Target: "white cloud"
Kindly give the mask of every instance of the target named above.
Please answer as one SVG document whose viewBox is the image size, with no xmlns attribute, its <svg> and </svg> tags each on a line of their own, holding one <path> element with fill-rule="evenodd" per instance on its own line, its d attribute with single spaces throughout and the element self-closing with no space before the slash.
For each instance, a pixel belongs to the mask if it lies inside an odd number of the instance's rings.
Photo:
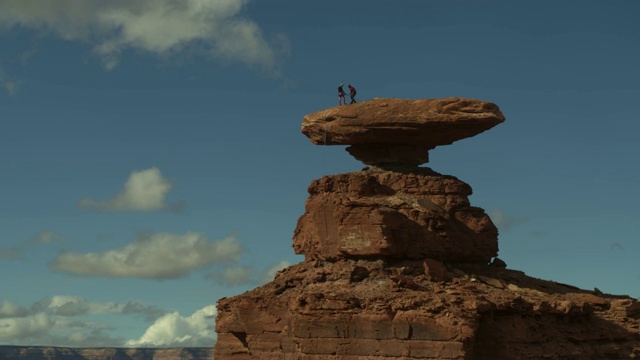
<svg viewBox="0 0 640 360">
<path fill-rule="evenodd" d="M 29 312 L 27 309 L 5 299 L 0 306 L 0 318 L 11 317 L 21 317 L 26 316 Z"/>
<path fill-rule="evenodd" d="M 150 306 L 131 301 L 126 303 L 100 302 L 92 302 L 78 296 L 57 295 L 38 300 L 29 307 L 21 306 L 5 299 L 0 305 L 0 343 L 7 345 L 28 345 L 33 344 L 54 346 L 122 346 L 124 339 L 111 336 L 109 332 L 114 330 L 113 326 L 102 322 L 87 321 L 87 316 L 109 314 L 120 316 L 141 315 L 149 321 L 154 321 L 166 313 L 154 305 Z"/>
<path fill-rule="evenodd" d="M 147 320 L 154 320 L 165 313 L 156 306 L 147 306 L 137 302 L 130 301 L 126 303 L 102 302 L 90 302 L 83 298 L 78 296 L 64 296 L 59 295 L 43 299 L 33 307 L 38 308 L 44 307 L 47 312 L 61 316 L 69 317 L 85 315 L 110 314 L 122 314 L 126 315 L 133 314 L 139 314 L 144 315 Z"/>
<path fill-rule="evenodd" d="M 259 67 L 272 72 L 277 71 L 277 59 L 283 50 L 278 50 L 279 43 L 271 44 L 265 39 L 258 25 L 240 14 L 248 0 L 69 0 L 2 0 L 0 4 L 0 28 L 22 27 L 52 33 L 64 40 L 86 42 L 93 44 L 93 51 L 101 57 L 107 70 L 114 68 L 119 62 L 123 51 L 130 49 L 161 55 L 173 55 L 189 47 L 201 48 L 212 56 L 226 60 Z M 286 39 L 280 43 L 286 44 Z"/>
<path fill-rule="evenodd" d="M 42 298 L 27 308 L 6 300 L 0 303 L 0 318 L 23 317 L 32 316 L 36 314 L 43 313 L 64 317 L 72 317 L 84 315 L 92 315 L 112 313 L 113 314 L 140 314 L 145 316 L 146 318 L 154 320 L 165 313 L 156 306 L 147 306 L 138 302 L 130 301 L 126 303 L 102 302 L 91 302 L 80 296 L 56 295 L 55 296 Z"/>
<path fill-rule="evenodd" d="M 64 253 L 58 256 L 49 264 L 51 269 L 55 271 L 82 275 L 112 277 L 132 277 L 161 280 L 182 277 L 197 269 L 204 268 L 219 262 L 235 262 L 243 251 L 242 247 L 236 239 L 231 237 L 218 241 L 208 241 L 204 235 L 195 233 L 187 233 L 181 236 L 167 233 L 158 233 L 147 236 L 141 236 L 133 243 L 122 248 L 111 250 L 101 253 Z"/>
<path fill-rule="evenodd" d="M 264 283 L 268 282 L 273 281 L 277 272 L 290 266 L 291 266 L 291 262 L 285 260 L 275 264 L 267 269 L 263 278 Z"/>
<path fill-rule="evenodd" d="M 496 209 L 491 212 L 491 218 L 494 223 L 499 230 L 509 231 L 513 226 L 525 223 L 530 219 L 526 217 L 509 216 L 505 214 L 499 209 Z"/>
<path fill-rule="evenodd" d="M 247 266 L 230 267 L 225 269 L 222 271 L 214 273 L 210 273 L 205 276 L 206 279 L 212 279 L 225 286 L 238 286 L 242 285 L 255 284 L 257 285 L 267 283 L 273 280 L 277 272 L 291 265 L 289 261 L 282 261 L 269 267 L 263 271 L 260 276 L 253 267 Z"/>
<path fill-rule="evenodd" d="M 166 201 L 166 195 L 170 191 L 172 186 L 171 182 L 164 178 L 158 169 L 154 167 L 146 170 L 132 172 L 124 185 L 124 187 L 112 200 L 96 200 L 88 198 L 84 198 L 79 201 L 78 206 L 85 209 L 100 211 L 137 211 L 142 212 L 166 210 L 178 210 L 183 206 L 174 204 L 168 204 Z"/>
<path fill-rule="evenodd" d="M 0 341 L 3 345 L 26 346 L 32 346 L 35 344 L 42 346 L 85 347 L 114 347 L 121 346 L 125 340 L 122 338 L 112 336 L 107 332 L 108 328 L 99 324 L 75 321 L 70 323 L 61 318 L 42 313 L 38 313 L 27 317 L 17 318 L 0 319 Z"/>
<path fill-rule="evenodd" d="M 43 313 L 39 313 L 31 316 L 25 317 L 4 318 L 0 319 L 0 340 L 13 339 L 17 338 L 17 339 L 29 337 L 43 333 L 50 329 L 53 325 L 49 317 Z"/>
<path fill-rule="evenodd" d="M 221 272 L 215 274 L 215 278 L 222 284 L 226 286 L 235 286 L 253 283 L 254 270 L 250 267 L 231 267 L 227 268 Z"/>
<path fill-rule="evenodd" d="M 34 308 L 44 309 L 50 313 L 57 315 L 69 317 L 82 315 L 89 313 L 89 305 L 84 298 L 74 296 L 52 296 L 54 297 L 42 299 Z"/>
<path fill-rule="evenodd" d="M 130 347 L 153 346 L 213 346 L 215 339 L 214 333 L 215 319 L 217 312 L 215 305 L 208 305 L 189 316 L 182 316 L 177 312 L 167 314 L 157 319 L 145 332 L 139 339 L 127 341 L 125 346 Z"/>
</svg>

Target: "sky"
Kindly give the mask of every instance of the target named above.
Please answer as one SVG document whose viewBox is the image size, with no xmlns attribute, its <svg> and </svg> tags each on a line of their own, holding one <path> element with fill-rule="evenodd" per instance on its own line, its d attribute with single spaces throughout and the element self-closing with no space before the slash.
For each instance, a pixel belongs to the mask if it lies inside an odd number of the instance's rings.
<svg viewBox="0 0 640 360">
<path fill-rule="evenodd" d="M 309 183 L 320 176 L 360 170 L 364 167 L 339 146 L 315 146 L 299 132 L 303 115 L 337 105 L 336 85 L 352 83 L 358 90 L 358 99 L 467 97 L 497 103 L 507 120 L 481 135 L 431 150 L 429 168 L 469 183 L 475 191 L 469 201 L 487 212 L 499 228 L 499 256 L 510 267 L 534 277 L 615 294 L 640 297 L 640 172 L 636 157 L 640 154 L 638 105 L 640 97 L 640 1 L 543 0 L 529 1 L 337 0 L 0 0 L 0 344 L 66 346 L 213 346 L 217 299 L 246 292 L 273 279 L 275 271 L 304 260 L 291 248 L 293 231 L 303 211 Z"/>
</svg>

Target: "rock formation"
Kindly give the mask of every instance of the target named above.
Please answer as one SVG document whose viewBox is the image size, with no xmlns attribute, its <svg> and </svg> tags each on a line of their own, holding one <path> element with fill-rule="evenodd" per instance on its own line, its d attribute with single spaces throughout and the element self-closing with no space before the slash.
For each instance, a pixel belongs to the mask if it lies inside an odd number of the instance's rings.
<svg viewBox="0 0 640 360">
<path fill-rule="evenodd" d="M 504 116 L 495 104 L 471 99 L 453 98 L 438 99 L 407 100 L 393 99 L 376 99 L 347 106 L 339 106 L 305 116 L 302 125 L 302 131 L 314 144 L 325 145 L 352 145 L 346 150 L 357 159 L 369 165 L 394 164 L 409 164 L 418 165 L 428 162 L 428 151 L 436 146 L 450 144 L 455 141 L 476 135 L 504 121 Z"/>
<path fill-rule="evenodd" d="M 482 209 L 470 206 L 468 198 L 472 187 L 454 177 L 441 175 L 427 168 L 417 168 L 409 172 L 405 170 L 389 171 L 376 168 L 364 171 L 325 177 L 313 181 L 309 188 L 310 197 L 307 201 L 305 214 L 299 219 L 294 235 L 294 248 L 297 254 L 304 254 L 307 260 L 314 259 L 332 260 L 351 257 L 383 257 L 389 259 L 420 259 L 429 258 L 451 262 L 472 262 L 487 263 L 497 255 L 497 229 Z"/>
<path fill-rule="evenodd" d="M 419 359 L 628 359 L 640 357 L 640 303 L 626 296 L 613 296 L 529 277 L 519 271 L 507 269 L 504 261 L 498 259 L 498 230 L 482 209 L 470 205 L 471 187 L 453 176 L 447 176 L 417 165 L 426 162 L 428 149 L 480 133 L 505 120 L 496 104 L 469 99 L 450 98 L 435 100 L 417 100 L 379 99 L 325 110 L 305 117 L 301 129 L 314 143 L 350 145 L 349 152 L 372 167 L 351 173 L 327 176 L 311 183 L 305 210 L 294 231 L 293 246 L 296 252 L 305 256 L 305 261 L 279 272 L 273 282 L 233 298 L 219 300 L 216 327 L 218 339 L 214 349 L 216 360 L 263 359 L 319 360 L 324 359 L 368 360 Z"/>
</svg>

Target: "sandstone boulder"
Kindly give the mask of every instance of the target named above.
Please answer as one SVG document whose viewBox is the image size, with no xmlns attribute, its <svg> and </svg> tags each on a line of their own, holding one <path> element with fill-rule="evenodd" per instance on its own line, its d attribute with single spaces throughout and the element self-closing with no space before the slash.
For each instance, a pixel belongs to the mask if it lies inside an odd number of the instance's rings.
<svg viewBox="0 0 640 360">
<path fill-rule="evenodd" d="M 417 165 L 428 162 L 428 150 L 440 145 L 446 145 L 458 140 L 477 135 L 504 121 L 504 117 L 496 104 L 473 99 L 457 98 L 409 100 L 393 99 L 375 99 L 345 106 L 339 106 L 304 116 L 301 131 L 316 145 L 351 145 L 347 150 L 357 159 L 369 165 L 375 165 L 392 163 Z"/>
<path fill-rule="evenodd" d="M 470 186 L 454 177 L 441 175 L 427 168 L 415 169 L 410 172 L 388 171 L 377 168 L 371 168 L 363 171 L 324 177 L 313 181 L 309 188 L 310 197 L 307 201 L 305 214 L 299 219 L 294 235 L 294 248 L 297 253 L 305 255 L 307 259 L 368 258 L 422 259 L 427 258 L 453 262 L 477 262 L 487 264 L 498 253 L 498 230 L 486 213 L 481 209 L 470 205 L 468 198 L 472 191 Z"/>
</svg>

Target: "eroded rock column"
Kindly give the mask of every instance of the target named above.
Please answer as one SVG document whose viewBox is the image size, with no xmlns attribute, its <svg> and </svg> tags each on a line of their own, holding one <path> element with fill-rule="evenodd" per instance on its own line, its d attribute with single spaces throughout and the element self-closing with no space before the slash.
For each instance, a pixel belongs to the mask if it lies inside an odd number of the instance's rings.
<svg viewBox="0 0 640 360">
<path fill-rule="evenodd" d="M 305 116 L 301 130 L 316 145 L 351 145 L 347 149 L 353 156 L 371 166 L 362 171 L 326 176 L 311 183 L 304 213 L 299 219 L 293 238 L 294 252 L 305 255 L 305 261 L 278 272 L 274 281 L 238 296 L 219 299 L 216 326 L 218 337 L 214 350 L 216 360 L 402 360 L 425 359 L 476 360 L 492 359 L 640 359 L 640 303 L 630 298 L 608 296 L 549 281 L 533 279 L 518 271 L 506 269 L 506 264 L 498 258 L 498 231 L 483 209 L 470 205 L 471 187 L 453 176 L 443 175 L 418 165 L 428 162 L 428 149 L 479 134 L 505 120 L 496 104 L 470 99 L 448 98 L 417 100 L 377 99 L 329 109 Z"/>
<path fill-rule="evenodd" d="M 344 258 L 424 259 L 429 258 L 451 262 L 488 263 L 498 252 L 496 227 L 482 209 L 470 205 L 468 198 L 472 191 L 470 186 L 452 176 L 444 176 L 425 168 L 415 169 L 411 172 L 400 172 L 373 168 L 365 171 L 329 176 L 313 181 L 309 188 L 310 197 L 307 201 L 305 214 L 299 219 L 294 235 L 294 248 L 296 253 L 305 255 L 307 259 L 334 260 Z"/>
</svg>

